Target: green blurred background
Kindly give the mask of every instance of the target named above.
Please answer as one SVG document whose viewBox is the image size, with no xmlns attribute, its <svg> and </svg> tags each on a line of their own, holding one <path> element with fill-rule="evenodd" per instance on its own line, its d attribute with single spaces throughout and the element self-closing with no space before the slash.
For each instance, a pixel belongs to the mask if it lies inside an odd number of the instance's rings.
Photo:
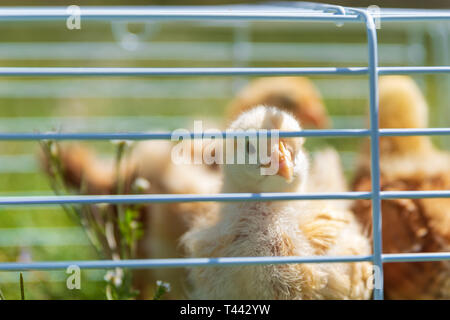
<svg viewBox="0 0 450 320">
<path fill-rule="evenodd" d="M 82 20 L 81 30 L 67 30 L 64 21 L 42 22 L 0 22 L 0 63 L 2 67 L 220 67 L 244 66 L 273 67 L 340 66 L 366 66 L 365 30 L 361 24 L 348 24 L 339 27 L 332 23 L 257 22 L 253 23 L 182 22 L 130 23 L 86 22 Z M 191 126 L 194 119 L 209 119 L 220 123 L 226 105 L 247 79 L 227 77 L 163 78 L 140 77 L 108 78 L 0 78 L 0 132 L 64 131 L 93 132 L 167 130 Z M 0 261 L 45 261 L 91 259 L 97 258 L 82 233 L 58 207 L 0 207 Z M 449 24 L 435 23 L 383 23 L 379 31 L 380 65 L 448 65 Z M 0 196 L 12 195 L 51 194 L 47 179 L 40 171 L 36 160 L 37 142 L 0 142 Z M 336 128 L 360 128 L 365 126 L 368 90 L 366 77 L 312 77 L 321 91 Z M 103 271 L 83 271 L 82 290 L 66 290 L 64 271 L 30 272 L 25 274 L 27 299 L 104 299 Z M 415 76 L 424 91 L 431 106 L 431 127 L 450 126 L 448 102 L 449 76 Z M 309 145 L 312 150 L 326 144 L 335 146 L 341 153 L 349 179 L 361 139 L 310 139 Z M 58 5 L 105 5 L 188 4 L 184 1 L 59 1 Z M 4 271 L 0 276 L 0 287 L 8 299 L 19 298 L 18 273 Z M 423 6 L 423 1 L 329 1 L 333 3 L 362 6 L 370 4 L 417 7 Z M 2 5 L 55 5 L 54 1 L 2 1 Z M 114 148 L 108 141 L 89 143 L 107 157 Z M 426 1 L 428 8 L 449 8 L 449 1 Z M 189 1 L 190 4 L 236 3 L 241 1 Z M 449 148 L 448 138 L 436 138 L 436 144 Z"/>
</svg>

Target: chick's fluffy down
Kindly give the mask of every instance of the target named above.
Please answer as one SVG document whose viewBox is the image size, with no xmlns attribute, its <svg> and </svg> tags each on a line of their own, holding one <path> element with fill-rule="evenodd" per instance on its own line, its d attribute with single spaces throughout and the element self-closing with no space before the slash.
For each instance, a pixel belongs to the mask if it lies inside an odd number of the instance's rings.
<svg viewBox="0 0 450 320">
<path fill-rule="evenodd" d="M 324 204 L 306 204 L 289 202 L 289 205 L 278 203 L 265 204 L 257 203 L 227 204 L 223 209 L 218 221 L 203 219 L 198 220 L 194 228 L 181 239 L 190 257 L 270 256 L 357 255 L 369 255 L 371 251 L 368 239 L 361 234 L 360 229 L 351 212 L 328 207 Z M 356 263 L 314 264 L 284 264 L 251 266 L 192 268 L 190 272 L 190 281 L 196 285 L 191 296 L 197 299 L 369 299 L 371 295 L 372 268 L 370 263 L 360 262 Z M 245 216 L 235 214 L 243 211 L 247 212 Z"/>
</svg>

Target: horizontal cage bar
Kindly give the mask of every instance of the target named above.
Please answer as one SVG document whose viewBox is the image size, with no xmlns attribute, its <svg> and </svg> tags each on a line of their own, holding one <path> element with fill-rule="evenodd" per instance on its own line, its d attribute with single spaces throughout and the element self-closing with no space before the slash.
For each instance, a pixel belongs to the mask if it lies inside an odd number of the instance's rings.
<svg viewBox="0 0 450 320">
<path fill-rule="evenodd" d="M 241 67 L 216 68 L 218 67 L 188 68 L 155 68 L 101 67 L 0 67 L 0 76 L 28 77 L 53 76 L 107 76 L 112 77 L 135 76 L 239 76 L 265 76 L 298 75 L 367 75 L 369 72 L 367 67 L 289 67 L 271 68 Z M 410 67 L 377 67 L 379 75 L 408 74 L 419 74 L 450 73 L 450 66 L 412 66 Z"/>
<path fill-rule="evenodd" d="M 300 257 L 296 256 L 286 257 L 229 257 L 207 258 L 188 258 L 166 259 L 146 259 L 124 260 L 104 260 L 82 261 L 65 261 L 43 262 L 21 263 L 0 263 L 0 271 L 21 271 L 66 269 L 70 266 L 77 266 L 83 269 L 109 269 L 118 267 L 123 268 L 141 269 L 148 268 L 169 268 L 192 267 L 232 266 L 241 265 L 291 264 L 298 263 L 350 263 L 366 261 L 372 261 L 373 255 L 368 255 L 364 256 L 322 256 Z M 402 262 L 425 262 L 450 260 L 450 252 L 439 252 L 435 253 L 414 253 L 392 254 L 382 254 L 383 263 Z"/>
<path fill-rule="evenodd" d="M 369 192 L 340 192 L 338 193 L 260 193 L 256 194 L 252 193 L 232 193 L 210 194 L 156 194 L 134 195 L 76 195 L 54 196 L 8 196 L 0 197 L 0 205 L 29 205 L 84 204 L 113 203 L 154 203 L 177 202 L 206 202 L 210 201 L 227 202 L 250 201 L 276 201 L 299 200 L 315 200 L 334 199 L 339 200 L 362 199 L 371 199 L 373 193 Z M 443 190 L 441 191 L 382 191 L 380 194 L 381 199 L 405 199 L 428 198 L 446 198 L 450 197 L 450 190 Z"/>
<path fill-rule="evenodd" d="M 68 11 L 66 7 L 34 8 L 35 9 L 23 8 L 3 8 L 0 12 L 0 21 L 17 20 L 33 20 L 37 21 L 58 20 L 68 19 L 72 14 L 77 13 L 81 15 L 82 19 L 91 20 L 141 20 L 145 19 L 174 20 L 271 20 L 294 21 L 360 21 L 360 16 L 355 14 L 349 15 L 336 15 L 333 13 L 327 13 L 315 10 L 306 10 L 290 8 L 284 8 L 272 6 L 248 6 L 248 8 L 228 6 L 207 7 L 197 6 L 175 6 L 171 8 L 154 6 L 156 7 L 83 7 L 78 11 Z"/>
<path fill-rule="evenodd" d="M 363 21 L 361 14 L 362 10 L 342 7 L 343 13 L 324 12 L 328 9 L 336 9 L 336 6 L 325 5 L 321 7 L 316 6 L 313 10 L 302 7 L 300 2 L 295 6 L 284 7 L 272 5 L 222 6 L 174 6 L 170 8 L 158 6 L 142 7 L 81 7 L 79 11 L 69 10 L 65 7 L 13 8 L 4 7 L 0 12 L 0 21 L 18 20 L 23 21 L 31 20 L 36 21 L 61 20 L 66 19 L 75 12 L 81 14 L 82 18 L 88 20 L 141 20 L 145 19 L 174 20 L 271 20 L 294 21 L 319 21 L 342 22 L 352 22 Z M 435 11 L 428 10 L 414 10 L 390 11 L 381 9 L 378 13 L 372 13 L 374 17 L 383 21 L 419 21 L 450 20 L 450 10 Z"/>
<path fill-rule="evenodd" d="M 4 263 L 0 264 L 0 271 L 41 270 L 48 270 L 65 269 L 72 265 L 76 265 L 84 269 L 106 269 L 119 267 L 128 268 L 171 268 L 203 266 L 217 266 L 221 265 L 225 266 L 236 265 L 276 264 L 305 263 L 327 263 L 348 262 L 371 261 L 372 256 L 351 256 L 329 257 L 242 257 L 203 258 L 155 259 L 123 260 L 122 261 L 112 260 L 76 261 L 52 262 L 20 263 Z"/>
<path fill-rule="evenodd" d="M 195 139 L 219 137 L 226 138 L 231 138 L 263 136 L 272 137 L 271 131 L 265 132 L 218 132 L 217 133 L 197 132 L 176 135 L 170 132 L 136 133 L 58 133 L 54 132 L 46 133 L 0 133 L 0 140 L 157 140 L 164 139 L 169 140 L 173 138 L 178 140 L 181 135 L 183 139 Z M 329 138 L 348 137 L 366 137 L 370 136 L 371 131 L 367 129 L 330 129 L 328 130 L 313 130 L 291 131 L 279 131 L 275 133 L 280 137 L 325 137 Z M 450 135 L 450 128 L 426 128 L 424 129 L 379 129 L 380 136 L 412 136 L 425 135 L 429 136 L 446 135 Z"/>
</svg>

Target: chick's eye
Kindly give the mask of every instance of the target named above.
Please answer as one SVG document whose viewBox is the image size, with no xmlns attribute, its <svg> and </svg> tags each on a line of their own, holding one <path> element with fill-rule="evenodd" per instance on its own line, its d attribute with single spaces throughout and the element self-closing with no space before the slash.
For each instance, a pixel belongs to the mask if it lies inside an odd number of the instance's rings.
<svg viewBox="0 0 450 320">
<path fill-rule="evenodd" d="M 256 152 L 256 147 L 255 149 L 254 145 L 249 142 L 247 142 L 246 145 L 246 149 L 247 153 L 252 154 Z"/>
</svg>

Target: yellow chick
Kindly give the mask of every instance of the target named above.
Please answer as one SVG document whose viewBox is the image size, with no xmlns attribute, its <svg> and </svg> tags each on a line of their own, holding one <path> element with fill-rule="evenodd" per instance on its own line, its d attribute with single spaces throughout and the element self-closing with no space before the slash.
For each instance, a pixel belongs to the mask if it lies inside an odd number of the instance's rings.
<svg viewBox="0 0 450 320">
<path fill-rule="evenodd" d="M 234 202 L 222 204 L 217 216 L 213 218 L 201 217 L 195 221 L 193 228 L 183 236 L 182 242 L 189 257 L 305 256 L 369 255 L 371 250 L 368 239 L 362 234 L 359 225 L 351 212 L 326 201 L 269 201 L 267 202 Z M 319 264 L 291 264 L 214 267 L 196 267 L 190 269 L 189 278 L 191 286 L 191 297 L 198 299 L 369 299 L 371 295 L 371 264 L 366 262 L 351 263 Z M 273 144 L 274 149 L 269 164 L 259 159 L 255 164 L 223 164 L 224 179 L 222 192 L 305 192 L 308 184 L 308 158 L 303 146 L 304 138 L 281 138 L 278 143 Z M 233 122 L 229 129 L 235 131 L 254 129 L 270 129 L 286 131 L 301 131 L 299 123 L 289 114 L 276 108 L 260 106 L 244 113 Z M 278 160 L 278 168 L 273 175 L 261 175 L 261 170 L 274 162 Z M 244 151 L 249 158 L 259 147 L 249 140 Z M 226 148 L 225 155 L 230 151 Z"/>
</svg>

